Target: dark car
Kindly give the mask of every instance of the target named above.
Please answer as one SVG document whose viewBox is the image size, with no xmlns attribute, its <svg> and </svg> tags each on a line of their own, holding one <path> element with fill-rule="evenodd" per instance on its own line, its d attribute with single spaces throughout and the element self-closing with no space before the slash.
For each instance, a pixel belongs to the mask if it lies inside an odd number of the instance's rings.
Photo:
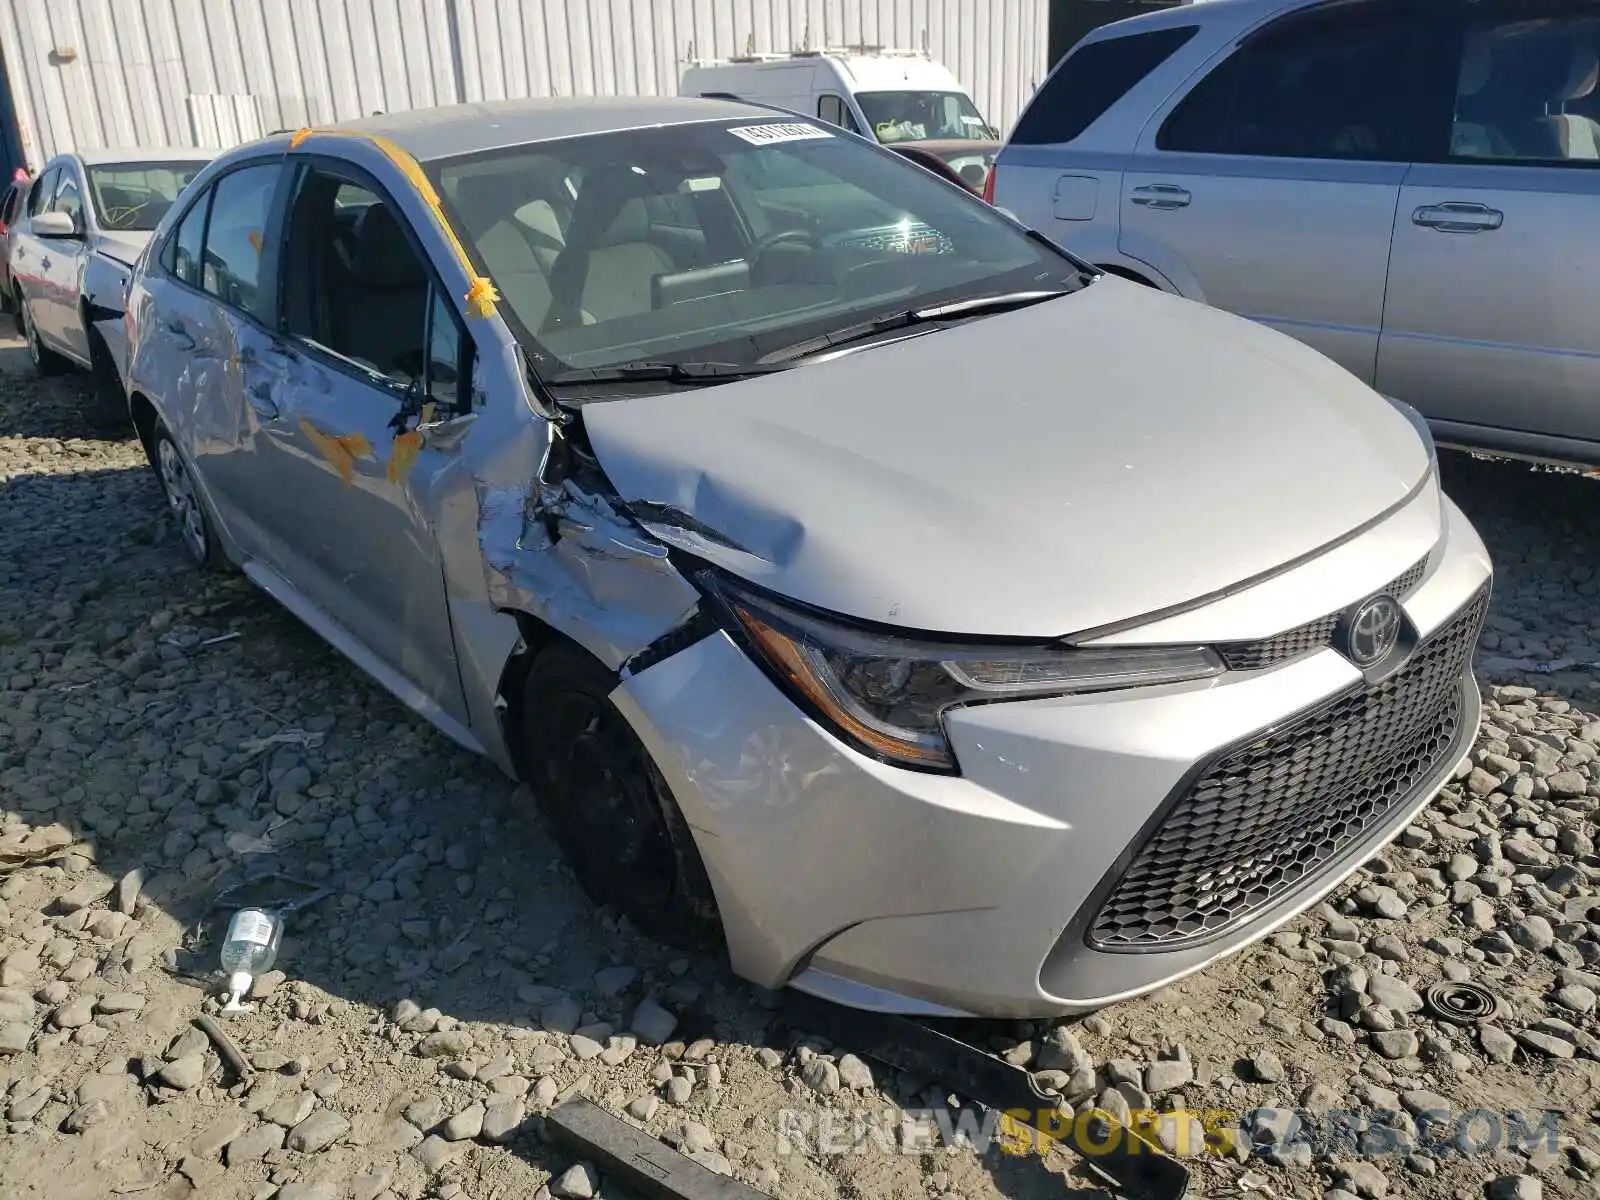
<svg viewBox="0 0 1600 1200">
<path fill-rule="evenodd" d="M 0 312 L 11 307 L 12 285 L 11 281 L 9 235 L 11 226 L 22 211 L 22 206 L 32 181 L 32 176 L 19 167 L 0 201 Z"/>
</svg>

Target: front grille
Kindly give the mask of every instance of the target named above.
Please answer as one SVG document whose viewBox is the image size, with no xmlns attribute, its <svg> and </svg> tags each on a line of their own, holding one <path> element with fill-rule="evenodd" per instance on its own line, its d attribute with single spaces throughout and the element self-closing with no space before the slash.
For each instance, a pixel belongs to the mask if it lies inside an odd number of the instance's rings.
<svg viewBox="0 0 1600 1200">
<path fill-rule="evenodd" d="M 1091 945 L 1104 950 L 1166 950 L 1209 939 L 1252 916 L 1314 874 L 1387 817 L 1437 767 L 1461 734 L 1463 696 L 1461 681 L 1488 606 L 1487 587 L 1449 623 L 1419 647 L 1402 669 L 1374 687 L 1347 694 L 1219 757 L 1186 787 L 1130 862 L 1094 918 L 1087 937 Z"/>
<path fill-rule="evenodd" d="M 1265 639 L 1221 644 L 1216 649 L 1230 670 L 1256 670 L 1272 666 L 1329 645 L 1343 613 L 1334 613 Z M 1427 561 L 1425 557 L 1381 590 L 1402 600 L 1420 581 L 1426 569 Z"/>
</svg>

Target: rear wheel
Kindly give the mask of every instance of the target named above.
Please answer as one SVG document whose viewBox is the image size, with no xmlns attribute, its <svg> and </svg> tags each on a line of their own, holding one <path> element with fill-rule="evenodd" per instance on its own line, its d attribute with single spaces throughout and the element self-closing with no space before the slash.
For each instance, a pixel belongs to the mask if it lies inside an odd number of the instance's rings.
<svg viewBox="0 0 1600 1200">
<path fill-rule="evenodd" d="M 722 945 L 722 932 L 711 887 L 691 832 L 648 752 L 608 697 L 617 679 L 584 651 L 564 642 L 543 650 L 528 673 L 522 707 L 522 733 L 531 786 L 552 831 L 583 889 L 595 903 L 619 908 L 636 927 L 662 941 L 687 949 L 710 950 Z"/>
<path fill-rule="evenodd" d="M 19 319 L 31 362 L 39 373 L 47 376 L 60 374 L 72 365 L 64 358 L 44 345 L 41 341 L 27 301 L 19 296 Z"/>
<path fill-rule="evenodd" d="M 203 570 L 219 570 L 223 563 L 223 555 L 188 468 L 170 435 L 163 427 L 156 430 L 154 460 L 161 485 L 185 549 L 195 564 Z"/>
</svg>

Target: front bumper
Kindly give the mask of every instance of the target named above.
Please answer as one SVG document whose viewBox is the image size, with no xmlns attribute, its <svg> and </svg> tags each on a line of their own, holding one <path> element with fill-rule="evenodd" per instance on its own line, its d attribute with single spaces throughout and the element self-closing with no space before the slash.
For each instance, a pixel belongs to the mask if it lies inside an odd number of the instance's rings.
<svg viewBox="0 0 1600 1200">
<path fill-rule="evenodd" d="M 1307 871 L 1199 939 L 1108 950 L 1093 929 L 1103 904 L 1200 771 L 1298 717 L 1367 687 L 1358 669 L 1330 648 L 1273 667 L 1177 686 L 970 707 L 950 713 L 946 725 L 963 772 L 959 777 L 919 774 L 876 763 L 844 746 L 797 710 L 726 635 L 716 634 L 625 681 L 613 697 L 657 762 L 695 834 L 717 897 L 735 971 L 767 987 L 790 985 L 848 1003 L 912 1013 L 1028 1017 L 1087 1011 L 1164 985 L 1266 935 L 1315 902 L 1403 828 L 1452 774 L 1477 731 L 1480 701 L 1469 669 L 1476 628 L 1456 637 L 1466 648 L 1449 666 L 1457 708 L 1448 735 L 1438 737 L 1391 803 Z M 1445 499 L 1440 533 L 1423 578 L 1403 603 L 1424 647 L 1485 590 L 1492 571 L 1483 545 L 1465 517 Z M 1340 550 L 1346 558 L 1395 558 L 1381 528 Z M 1333 598 L 1340 608 L 1397 574 L 1378 561 L 1371 587 Z M 1144 901 L 1159 900 L 1149 882 L 1175 878 L 1158 870 L 1145 876 Z M 1249 599 L 1218 602 L 1223 624 Z M 1183 618 L 1202 629 L 1208 609 Z M 1260 586 L 1282 590 L 1290 575 Z"/>
</svg>

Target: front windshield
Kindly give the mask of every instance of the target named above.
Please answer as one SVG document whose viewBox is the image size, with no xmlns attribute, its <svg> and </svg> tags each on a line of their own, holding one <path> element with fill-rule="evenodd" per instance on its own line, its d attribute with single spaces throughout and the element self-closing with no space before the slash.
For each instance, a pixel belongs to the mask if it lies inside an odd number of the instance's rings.
<svg viewBox="0 0 1600 1200">
<path fill-rule="evenodd" d="M 155 229 L 170 206 L 204 166 L 200 161 L 112 164 L 87 167 L 87 174 L 97 219 L 101 228 L 108 231 L 151 231 Z"/>
<path fill-rule="evenodd" d="M 540 143 L 432 163 L 427 168 L 479 271 L 494 280 L 505 316 L 540 374 L 649 361 L 753 364 L 775 351 L 885 314 L 1023 290 L 1072 290 L 1082 283 L 1081 265 L 1032 237 L 989 207 L 898 157 L 816 123 L 742 120 L 602 134 Z"/>
<path fill-rule="evenodd" d="M 901 141 L 953 139 L 985 139 L 993 136 L 995 131 L 985 122 L 969 97 L 959 92 L 914 91 L 857 92 L 856 98 L 877 140 L 886 144 Z"/>
</svg>

